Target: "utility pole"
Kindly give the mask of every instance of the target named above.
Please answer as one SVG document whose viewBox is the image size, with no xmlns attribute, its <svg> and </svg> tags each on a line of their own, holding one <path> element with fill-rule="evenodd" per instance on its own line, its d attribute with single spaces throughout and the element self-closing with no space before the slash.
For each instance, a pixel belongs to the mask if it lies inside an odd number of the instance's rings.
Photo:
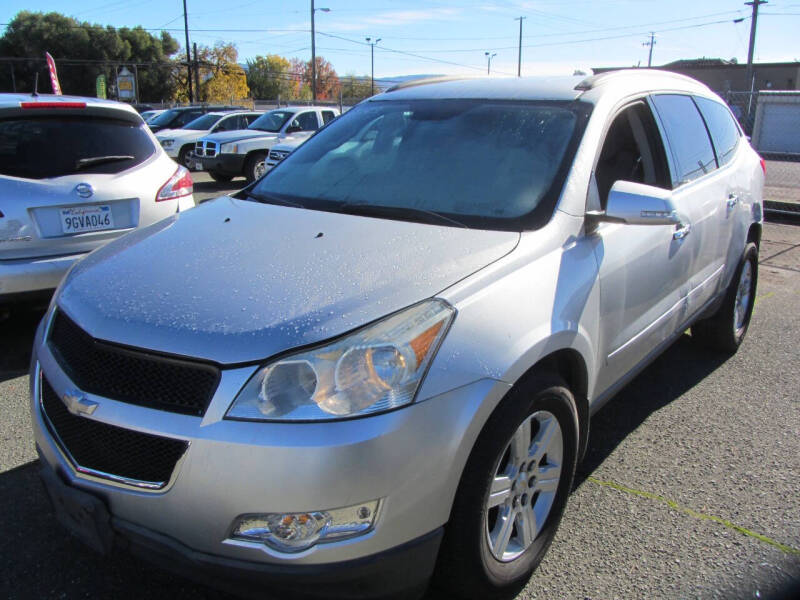
<svg viewBox="0 0 800 600">
<path fill-rule="evenodd" d="M 521 77 L 521 59 L 522 37 L 522 22 L 526 17 L 522 16 L 514 19 L 519 21 L 519 36 L 518 59 L 518 77 Z"/>
<path fill-rule="evenodd" d="M 194 63 L 193 61 L 194 75 L 195 89 L 199 102 L 200 98 L 200 94 L 199 71 L 198 65 L 197 44 L 193 42 L 193 47 Z"/>
<path fill-rule="evenodd" d="M 189 102 L 193 103 L 193 97 L 192 76 L 191 63 L 190 48 L 188 30 L 188 21 L 186 0 L 183 0 L 184 14 L 185 36 L 186 48 L 187 70 L 188 92 Z"/>
<path fill-rule="evenodd" d="M 374 76 L 374 49 L 375 45 L 380 42 L 382 38 L 379 38 L 372 42 L 370 37 L 365 37 L 367 42 L 371 47 L 371 95 L 375 95 Z"/>
<path fill-rule="evenodd" d="M 643 42 L 642 45 L 645 46 L 649 46 L 648 67 L 649 68 L 651 67 L 652 61 L 653 48 L 656 42 L 655 37 L 655 33 L 651 31 L 650 33 L 650 37 L 649 41 Z"/>
<path fill-rule="evenodd" d="M 767 0 L 754 0 L 752 1 L 745 2 L 745 5 L 752 6 L 752 13 L 750 35 L 746 73 L 746 84 L 751 91 L 753 91 L 753 62 L 758 12 L 759 6 L 767 3 Z"/>
<path fill-rule="evenodd" d="M 491 55 L 489 51 L 485 52 L 485 56 L 487 57 L 487 75 L 490 75 L 490 67 L 492 58 L 496 56 L 498 54 L 496 53 L 492 53 Z"/>
</svg>

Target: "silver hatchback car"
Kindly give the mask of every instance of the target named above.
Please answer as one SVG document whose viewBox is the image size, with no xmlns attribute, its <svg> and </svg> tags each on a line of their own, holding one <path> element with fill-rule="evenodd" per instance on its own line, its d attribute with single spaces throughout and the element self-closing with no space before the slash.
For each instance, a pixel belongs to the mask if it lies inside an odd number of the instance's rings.
<svg viewBox="0 0 800 600">
<path fill-rule="evenodd" d="M 135 109 L 123 103 L 80 97 L 40 95 L 0 94 L 0 303 L 51 293 L 71 265 L 92 250 L 132 229 L 147 225 L 194 206 L 192 179 L 187 169 L 178 167 L 168 158 Z"/>
<path fill-rule="evenodd" d="M 464 598 L 511 596 L 525 584 L 552 541 L 567 501 L 577 463 L 587 447 L 590 416 L 690 326 L 697 342 L 733 353 L 745 336 L 753 306 L 762 222 L 763 166 L 728 109 L 708 88 L 686 77 L 645 70 L 581 78 L 455 80 L 402 86 L 373 97 L 330 124 L 248 188 L 124 237 L 89 256 L 69 272 L 37 332 L 31 371 L 31 408 L 42 473 L 60 520 L 91 547 L 108 552 L 118 543 L 214 585 L 249 585 L 276 595 L 343 598 L 418 596 L 430 581 Z"/>
</svg>

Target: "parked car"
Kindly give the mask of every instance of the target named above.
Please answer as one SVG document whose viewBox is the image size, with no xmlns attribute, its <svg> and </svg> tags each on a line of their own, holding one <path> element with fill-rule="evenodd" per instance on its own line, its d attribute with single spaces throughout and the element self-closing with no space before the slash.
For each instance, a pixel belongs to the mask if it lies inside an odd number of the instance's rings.
<svg viewBox="0 0 800 600">
<path fill-rule="evenodd" d="M 236 106 L 218 106 L 199 105 L 195 106 L 186 106 L 169 109 L 149 121 L 148 125 L 154 134 L 164 129 L 178 129 L 200 116 L 209 112 L 214 112 L 236 110 L 242 110 L 246 107 Z"/>
<path fill-rule="evenodd" d="M 732 354 L 748 330 L 756 289 L 765 167 L 721 99 L 690 77 L 638 69 L 586 78 L 481 79 L 400 85 L 361 103 L 304 143 L 253 185 L 98 250 L 71 271 L 37 332 L 31 369 L 33 427 L 47 485 L 61 519 L 97 550 L 109 550 L 117 538 L 146 557 L 221 586 L 250 583 L 255 591 L 339 598 L 421 594 L 430 579 L 460 598 L 506 598 L 521 589 L 553 540 L 588 438 L 590 416 L 690 326 L 694 341 Z"/>
<path fill-rule="evenodd" d="M 203 167 L 215 181 L 228 181 L 238 176 L 244 176 L 249 183 L 259 178 L 266 172 L 265 160 L 271 147 L 277 143 L 290 143 L 303 141 L 324 125 L 336 118 L 339 114 L 338 109 L 327 107 L 287 107 L 266 112 L 249 126 L 247 131 L 241 131 L 213 134 L 202 138 L 196 143 L 195 155 L 200 161 Z"/>
<path fill-rule="evenodd" d="M 265 164 L 265 172 L 269 171 L 290 154 L 305 140 L 293 140 L 290 142 L 277 144 L 272 147 L 269 152 Z"/>
<path fill-rule="evenodd" d="M 141 113 L 140 114 L 144 121 L 148 122 L 157 116 L 167 111 L 164 109 L 154 109 L 152 110 L 148 110 Z"/>
<path fill-rule="evenodd" d="M 191 121 L 179 129 L 162 129 L 156 136 L 167 154 L 180 164 L 190 169 L 201 168 L 199 161 L 193 154 L 196 141 L 209 134 L 236 131 L 245 129 L 263 113 L 248 111 L 236 111 L 234 112 L 213 112 L 207 113 Z"/>
<path fill-rule="evenodd" d="M 11 94 L 0 94 L 0 303 L 35 295 L 49 295 L 72 264 L 92 250 L 123 234 L 194 206 L 192 181 L 187 169 L 177 166 L 164 153 L 137 113 L 127 104 L 82 97 Z"/>
</svg>

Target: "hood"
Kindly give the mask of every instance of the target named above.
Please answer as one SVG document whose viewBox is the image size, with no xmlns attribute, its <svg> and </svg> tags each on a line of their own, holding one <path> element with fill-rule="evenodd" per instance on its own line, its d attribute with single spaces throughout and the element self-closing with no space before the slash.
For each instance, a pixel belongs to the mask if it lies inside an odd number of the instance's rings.
<svg viewBox="0 0 800 600">
<path fill-rule="evenodd" d="M 237 130 L 217 133 L 206 136 L 203 137 L 203 140 L 211 141 L 222 144 L 222 143 L 235 142 L 247 139 L 258 138 L 275 138 L 280 137 L 281 134 L 247 129 Z"/>
<path fill-rule="evenodd" d="M 58 305 L 94 337 L 135 347 L 229 364 L 259 361 L 283 351 L 334 337 L 433 295 L 510 252 L 518 243 L 519 233 L 474 230 L 331 213 L 264 204 L 222 197 L 123 237 L 92 253 L 71 271 L 57 298 Z"/>
<path fill-rule="evenodd" d="M 157 139 L 161 140 L 166 139 L 182 139 L 192 137 L 199 137 L 205 134 L 209 130 L 198 130 L 176 129 L 162 129 L 156 135 Z"/>
</svg>

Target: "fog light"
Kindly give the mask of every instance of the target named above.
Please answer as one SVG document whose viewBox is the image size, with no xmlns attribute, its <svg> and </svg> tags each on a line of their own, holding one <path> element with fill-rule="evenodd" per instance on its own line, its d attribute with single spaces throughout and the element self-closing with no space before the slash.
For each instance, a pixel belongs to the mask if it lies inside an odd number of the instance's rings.
<svg viewBox="0 0 800 600">
<path fill-rule="evenodd" d="M 378 500 L 343 508 L 305 513 L 275 513 L 244 515 L 238 518 L 231 537 L 235 539 L 263 543 L 281 552 L 300 552 L 320 543 L 336 541 L 364 534 L 372 529 L 377 514 Z"/>
</svg>

